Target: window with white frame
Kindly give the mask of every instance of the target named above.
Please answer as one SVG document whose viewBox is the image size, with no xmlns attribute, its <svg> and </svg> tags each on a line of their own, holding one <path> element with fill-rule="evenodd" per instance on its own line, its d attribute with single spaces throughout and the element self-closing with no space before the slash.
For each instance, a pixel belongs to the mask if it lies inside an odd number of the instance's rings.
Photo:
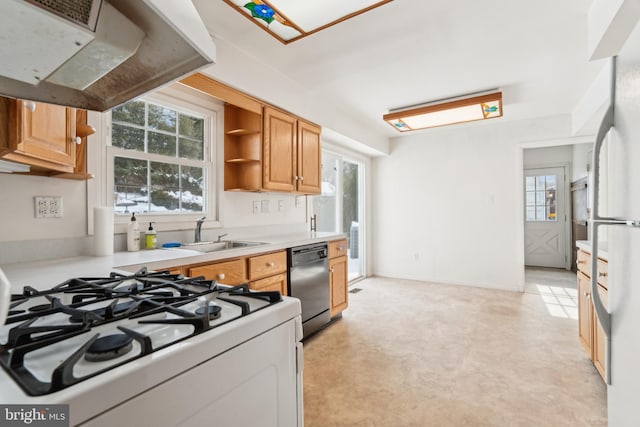
<svg viewBox="0 0 640 427">
<path fill-rule="evenodd" d="M 112 110 L 107 161 L 110 172 L 107 180 L 108 195 L 116 213 L 128 215 L 135 211 L 136 216 L 145 215 L 151 220 L 168 221 L 186 219 L 190 215 L 206 216 L 211 219 L 216 219 L 215 157 L 218 114 L 220 110 L 217 104 L 204 106 L 161 94 L 151 96 L 128 102 Z"/>
</svg>

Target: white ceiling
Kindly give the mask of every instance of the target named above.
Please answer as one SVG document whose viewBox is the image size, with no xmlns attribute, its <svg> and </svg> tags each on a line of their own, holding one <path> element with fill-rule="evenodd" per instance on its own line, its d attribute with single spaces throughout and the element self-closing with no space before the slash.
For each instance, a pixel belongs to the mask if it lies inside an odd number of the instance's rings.
<svg viewBox="0 0 640 427">
<path fill-rule="evenodd" d="M 496 120 L 516 120 L 570 113 L 602 66 L 601 62 L 587 62 L 587 14 L 591 0 L 541 0 L 534 2 L 515 0 L 456 0 L 444 2 L 433 0 L 397 0 L 285 46 L 221 1 L 193 0 L 214 39 L 224 40 L 268 67 L 276 70 L 309 90 L 310 96 L 329 101 L 367 126 L 389 137 L 401 136 L 382 120 L 382 115 L 395 108 L 497 88 L 503 89 L 504 118 Z M 258 79 L 260 70 L 255 70 Z"/>
</svg>

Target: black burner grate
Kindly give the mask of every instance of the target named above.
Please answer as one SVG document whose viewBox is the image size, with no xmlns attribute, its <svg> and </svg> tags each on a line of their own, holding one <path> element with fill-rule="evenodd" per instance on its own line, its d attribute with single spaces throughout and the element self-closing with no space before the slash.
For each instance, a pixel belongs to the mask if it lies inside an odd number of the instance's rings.
<svg viewBox="0 0 640 427">
<path fill-rule="evenodd" d="M 22 294 L 13 295 L 9 316 L 5 324 L 11 326 L 5 343 L 0 344 L 0 366 L 30 395 L 36 396 L 55 392 L 195 335 L 202 333 L 212 328 L 210 321 L 216 318 L 202 306 L 201 314 L 185 311 L 182 307 L 204 296 L 213 297 L 238 306 L 243 317 L 251 313 L 250 303 L 232 298 L 236 296 L 248 297 L 268 302 L 262 308 L 281 301 L 280 292 L 251 292 L 246 285 L 231 287 L 218 286 L 216 282 L 202 278 L 185 278 L 181 275 L 173 275 L 166 271 L 149 273 L 145 268 L 132 275 L 112 274 L 107 278 L 77 278 L 69 280 L 47 291 L 38 291 L 30 287 L 25 287 Z M 93 335 L 53 371 L 49 382 L 41 381 L 23 365 L 25 357 L 32 352 L 91 331 L 95 327 L 125 319 L 140 319 L 137 324 L 161 324 L 192 325 L 193 332 L 185 337 L 155 348 L 150 337 L 123 326 L 116 326 L 123 334 L 127 341 L 136 341 L 141 349 L 139 354 L 118 363 L 118 357 L 127 352 L 114 355 L 112 366 L 80 378 L 73 376 L 74 365 L 83 358 L 91 360 L 100 334 Z M 36 326 L 37 320 L 47 316 L 61 316 L 68 316 L 67 323 L 58 325 Z M 176 318 L 164 319 L 147 319 L 148 316 L 162 312 L 174 314 Z M 104 301 L 111 302 L 100 309 L 89 309 L 89 305 Z M 29 301 L 45 298 L 50 304 L 41 304 L 29 306 Z M 71 300 L 68 305 L 62 300 Z M 222 293 L 229 297 L 218 297 Z M 220 322 L 217 326 L 228 322 Z"/>
</svg>

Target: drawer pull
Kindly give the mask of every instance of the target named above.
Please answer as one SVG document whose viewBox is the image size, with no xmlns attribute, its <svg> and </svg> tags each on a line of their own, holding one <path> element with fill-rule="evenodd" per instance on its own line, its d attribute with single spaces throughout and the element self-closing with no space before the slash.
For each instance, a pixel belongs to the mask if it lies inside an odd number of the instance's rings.
<svg viewBox="0 0 640 427">
<path fill-rule="evenodd" d="M 219 280 L 223 280 L 225 278 L 225 274 L 223 273 L 221 273 L 217 275 L 217 279 Z"/>
<path fill-rule="evenodd" d="M 344 246 L 339 246 L 338 249 L 338 251 L 343 251 L 345 249 Z"/>
<path fill-rule="evenodd" d="M 598 276 L 601 277 L 606 277 L 607 275 L 607 273 L 605 272 L 598 272 Z"/>
<path fill-rule="evenodd" d="M 267 266 L 270 267 L 274 267 L 275 265 L 276 264 L 272 261 L 271 261 L 267 263 Z"/>
<path fill-rule="evenodd" d="M 588 298 L 589 297 L 591 296 L 590 292 L 584 292 L 584 296 Z"/>
<path fill-rule="evenodd" d="M 578 260 L 577 263 L 578 265 L 582 264 L 586 264 L 586 261 L 584 260 Z"/>
</svg>

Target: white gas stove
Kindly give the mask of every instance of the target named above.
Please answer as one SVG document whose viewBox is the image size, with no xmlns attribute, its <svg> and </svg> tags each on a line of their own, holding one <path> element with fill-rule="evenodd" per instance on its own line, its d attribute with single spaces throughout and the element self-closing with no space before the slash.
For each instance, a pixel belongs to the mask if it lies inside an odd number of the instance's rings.
<svg viewBox="0 0 640 427">
<path fill-rule="evenodd" d="M 199 278 L 190 279 L 166 272 L 152 273 L 143 270 L 135 274 L 125 275 L 112 273 L 110 277 L 72 279 L 45 291 L 25 287 L 22 293 L 12 295 L 8 318 L 0 330 L 0 404 L 37 405 L 69 404 L 70 425 L 95 426 L 131 425 L 142 426 L 212 425 L 221 426 L 302 426 L 302 334 L 299 300 L 283 297 L 277 292 L 252 292 L 246 287 L 227 287 Z"/>
</svg>

